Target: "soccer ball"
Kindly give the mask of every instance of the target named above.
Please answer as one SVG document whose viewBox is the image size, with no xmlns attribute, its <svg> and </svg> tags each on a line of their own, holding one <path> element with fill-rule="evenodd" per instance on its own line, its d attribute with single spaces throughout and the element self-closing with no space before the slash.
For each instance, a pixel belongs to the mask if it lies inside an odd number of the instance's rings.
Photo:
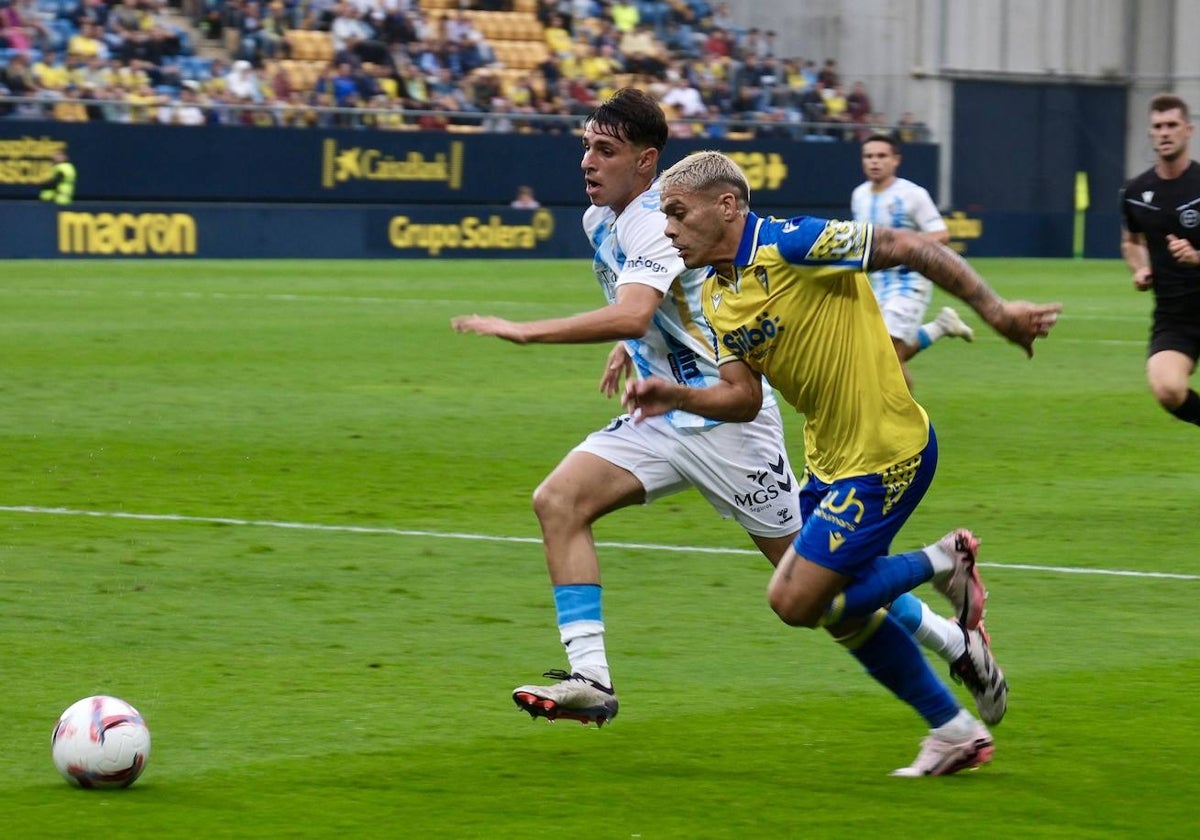
<svg viewBox="0 0 1200 840">
<path fill-rule="evenodd" d="M 64 711 L 54 728 L 51 742 L 53 763 L 68 782 L 84 788 L 121 788 L 131 785 L 142 773 L 149 755 L 151 740 L 149 730 L 138 711 L 123 700 L 111 696 L 99 695 L 78 700 Z"/>
</svg>

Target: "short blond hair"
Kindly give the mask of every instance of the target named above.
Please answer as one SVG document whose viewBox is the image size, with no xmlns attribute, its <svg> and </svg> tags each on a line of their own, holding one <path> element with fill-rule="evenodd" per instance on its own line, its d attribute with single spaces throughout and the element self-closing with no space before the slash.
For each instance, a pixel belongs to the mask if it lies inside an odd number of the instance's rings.
<svg viewBox="0 0 1200 840">
<path fill-rule="evenodd" d="M 662 173 L 660 180 L 660 191 L 675 187 L 691 192 L 703 192 L 718 187 L 727 187 L 733 191 L 737 200 L 739 211 L 749 210 L 750 190 L 749 185 L 741 169 L 731 158 L 717 151 L 700 151 L 686 157 L 679 161 Z"/>
</svg>

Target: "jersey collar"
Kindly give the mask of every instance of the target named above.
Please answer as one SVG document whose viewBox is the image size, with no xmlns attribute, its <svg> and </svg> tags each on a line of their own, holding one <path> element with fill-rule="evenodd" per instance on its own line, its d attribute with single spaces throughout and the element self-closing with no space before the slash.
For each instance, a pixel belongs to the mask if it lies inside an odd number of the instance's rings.
<svg viewBox="0 0 1200 840">
<path fill-rule="evenodd" d="M 734 267 L 742 267 L 750 265 L 754 259 L 757 248 L 759 229 L 764 220 L 751 211 L 747 215 L 744 231 L 734 261 Z"/>
</svg>

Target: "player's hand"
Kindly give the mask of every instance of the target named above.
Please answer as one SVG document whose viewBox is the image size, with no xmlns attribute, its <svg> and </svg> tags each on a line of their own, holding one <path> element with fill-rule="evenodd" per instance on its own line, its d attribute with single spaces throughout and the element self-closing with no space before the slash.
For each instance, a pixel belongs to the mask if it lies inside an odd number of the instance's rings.
<svg viewBox="0 0 1200 840">
<path fill-rule="evenodd" d="M 608 355 L 599 388 L 603 395 L 610 398 L 616 395 L 620 390 L 622 379 L 630 380 L 633 370 L 633 363 L 623 343 L 617 343 Z"/>
<path fill-rule="evenodd" d="M 649 417 L 662 415 L 680 407 L 680 386 L 657 377 L 650 377 L 645 379 L 631 379 L 626 382 L 622 403 L 626 411 L 630 413 L 637 423 Z"/>
<path fill-rule="evenodd" d="M 1200 254 L 1187 239 L 1181 238 L 1169 233 L 1166 238 L 1169 252 L 1176 261 L 1183 265 L 1194 267 L 1200 265 Z"/>
<path fill-rule="evenodd" d="M 458 333 L 474 333 L 479 335 L 494 336 L 519 344 L 525 344 L 527 340 L 524 334 L 522 324 L 493 316 L 472 315 L 451 318 L 451 326 Z"/>
<path fill-rule="evenodd" d="M 1143 267 L 1136 270 L 1133 275 L 1132 280 L 1134 287 L 1137 291 L 1145 291 L 1149 289 L 1153 286 L 1153 279 L 1150 267 Z"/>
<path fill-rule="evenodd" d="M 999 332 L 1011 341 L 1023 347 L 1030 358 L 1033 354 L 1033 343 L 1037 338 L 1047 336 L 1056 322 L 1063 308 L 1061 303 L 1038 304 L 1022 301 L 1006 301 L 1002 308 L 1002 316 L 998 323 L 994 325 Z"/>
</svg>

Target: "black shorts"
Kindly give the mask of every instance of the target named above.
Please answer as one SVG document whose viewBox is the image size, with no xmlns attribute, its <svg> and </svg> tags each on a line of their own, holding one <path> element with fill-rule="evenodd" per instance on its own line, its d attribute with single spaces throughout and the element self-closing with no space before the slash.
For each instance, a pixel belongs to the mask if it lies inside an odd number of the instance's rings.
<svg viewBox="0 0 1200 840">
<path fill-rule="evenodd" d="M 1195 362 L 1200 358 L 1200 325 L 1162 319 L 1155 319 L 1152 325 L 1148 352 L 1148 356 L 1167 350 L 1172 350 L 1185 354 Z"/>
</svg>

